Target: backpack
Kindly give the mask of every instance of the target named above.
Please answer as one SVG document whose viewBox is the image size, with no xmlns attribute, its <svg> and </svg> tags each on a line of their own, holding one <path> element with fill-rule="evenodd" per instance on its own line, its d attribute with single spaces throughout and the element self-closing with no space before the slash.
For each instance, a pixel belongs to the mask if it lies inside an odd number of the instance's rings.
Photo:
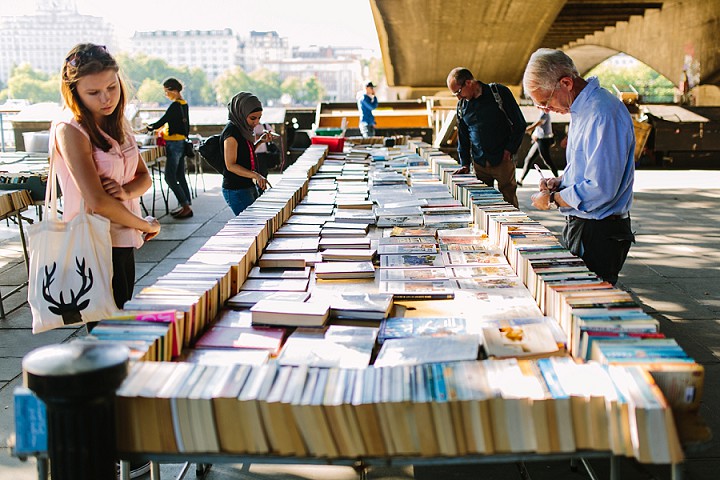
<svg viewBox="0 0 720 480">
<path fill-rule="evenodd" d="M 221 138 L 221 134 L 215 134 L 202 141 L 198 148 L 199 153 L 207 162 L 207 163 L 219 173 L 224 173 L 225 169 L 225 165 L 222 148 Z"/>
<path fill-rule="evenodd" d="M 504 115 L 511 129 L 514 125 L 512 121 L 505 110 L 503 105 L 503 101 L 498 90 L 496 82 L 488 84 L 499 109 Z M 456 111 L 457 119 L 461 118 L 461 110 L 463 101 L 462 100 L 457 103 Z"/>
</svg>

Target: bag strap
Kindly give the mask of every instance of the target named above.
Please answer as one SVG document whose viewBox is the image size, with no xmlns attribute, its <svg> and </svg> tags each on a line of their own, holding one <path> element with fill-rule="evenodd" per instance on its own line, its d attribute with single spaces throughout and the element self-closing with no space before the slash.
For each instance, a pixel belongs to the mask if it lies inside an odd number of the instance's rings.
<svg viewBox="0 0 720 480">
<path fill-rule="evenodd" d="M 498 90 L 496 83 L 490 83 L 489 86 L 492 92 L 494 98 L 499 108 L 503 113 L 506 119 L 511 127 L 514 125 L 504 108 L 502 99 Z"/>
<path fill-rule="evenodd" d="M 55 126 L 54 124 L 51 133 L 49 167 L 46 189 L 45 194 L 45 199 L 43 208 L 44 219 L 51 221 L 57 221 L 57 198 L 58 194 L 57 189 L 57 173 L 55 164 L 57 147 L 55 137 Z"/>
</svg>

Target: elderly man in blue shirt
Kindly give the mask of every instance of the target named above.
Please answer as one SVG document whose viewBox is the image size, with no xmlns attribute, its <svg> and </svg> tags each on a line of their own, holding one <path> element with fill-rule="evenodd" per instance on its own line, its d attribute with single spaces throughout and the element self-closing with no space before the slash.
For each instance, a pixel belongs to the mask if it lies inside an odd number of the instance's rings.
<svg viewBox="0 0 720 480">
<path fill-rule="evenodd" d="M 633 195 L 635 138 L 632 120 L 624 104 L 609 92 L 600 87 L 597 77 L 590 77 L 587 81 L 580 77 L 572 59 L 560 50 L 538 49 L 531 57 L 524 73 L 523 88 L 539 109 L 560 113 L 570 113 L 571 119 L 566 152 L 567 164 L 563 176 L 541 180 L 538 193 L 532 196 L 533 205 L 541 211 L 557 207 L 567 220 L 563 231 L 562 242 L 570 251 L 584 260 L 589 269 L 608 282 L 615 285 L 634 238 L 631 228 L 630 211 Z"/>
</svg>

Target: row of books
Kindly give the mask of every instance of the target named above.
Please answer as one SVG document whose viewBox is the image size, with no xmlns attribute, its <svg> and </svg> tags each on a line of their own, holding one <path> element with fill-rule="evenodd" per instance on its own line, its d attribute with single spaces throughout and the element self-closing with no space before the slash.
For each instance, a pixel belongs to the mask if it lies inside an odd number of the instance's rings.
<svg viewBox="0 0 720 480">
<path fill-rule="evenodd" d="M 454 176 L 450 179 L 451 191 L 466 205 L 471 205 L 476 223 L 487 232 L 489 241 L 503 250 L 511 266 L 517 273 L 545 315 L 556 319 L 567 335 L 569 352 L 576 358 L 584 360 L 595 360 L 608 364 L 639 365 L 652 373 L 676 412 L 696 412 L 699 408 L 703 391 L 704 369 L 691 358 L 675 340 L 665 338 L 659 330 L 659 322 L 645 312 L 629 293 L 604 281 L 588 270 L 583 261 L 565 249 L 548 229 L 516 208 L 497 198 L 496 194 L 470 176 Z"/>
<path fill-rule="evenodd" d="M 552 453 L 597 450 L 633 457 L 645 463 L 676 463 L 684 459 L 670 411 L 652 377 L 638 367 L 603 367 L 595 363 L 578 364 L 566 357 L 531 361 L 503 360 L 462 362 L 356 369 L 293 366 L 272 362 L 257 366 L 243 365 L 210 366 L 188 363 L 142 362 L 135 365 L 117 393 L 118 429 L 118 450 L 125 452 L 200 453 L 216 452 L 350 458 L 395 455 L 428 457 L 521 452 Z"/>
<path fill-rule="evenodd" d="M 308 178 L 318 169 L 326 153 L 324 148 L 310 148 L 287 170 L 278 185 L 264 195 L 242 214 L 232 219 L 184 263 L 176 266 L 169 273 L 158 278 L 154 284 L 143 288 L 127 302 L 120 318 L 106 320 L 96 336 L 106 340 L 122 341 L 131 348 L 131 357 L 140 359 L 167 360 L 182 353 L 182 349 L 190 345 L 207 329 L 227 300 L 239 292 L 275 230 L 287 220 L 295 207 L 307 193 Z M 163 327 L 157 322 L 148 326 L 148 312 L 177 310 L 177 318 Z M 154 340 L 150 338 L 150 329 L 165 329 L 165 335 Z M 119 320 L 126 323 L 119 329 Z"/>
<path fill-rule="evenodd" d="M 0 218 L 12 212 L 25 210 L 29 206 L 34 204 L 29 190 L 21 189 L 15 190 L 0 190 Z"/>
<path fill-rule="evenodd" d="M 427 162 L 432 171 L 425 174 L 419 170 L 406 170 L 409 180 L 406 188 L 410 196 L 395 197 L 401 201 L 415 201 L 408 198 L 439 199 L 447 198 L 448 184 L 456 194 L 457 201 L 470 209 L 475 225 L 471 226 L 464 222 L 451 229 L 439 230 L 431 226 L 413 227 L 403 226 L 383 231 L 387 234 L 378 241 L 377 249 L 382 252 L 379 261 L 381 278 L 378 282 L 380 292 L 393 294 L 396 299 L 438 298 L 428 296 L 427 292 L 445 291 L 446 301 L 428 302 L 421 309 L 427 316 L 446 317 L 478 318 L 483 320 L 543 317 L 540 308 L 551 313 L 548 317 L 559 316 L 561 321 L 556 324 L 563 327 L 567 337 L 565 344 L 574 353 L 580 349 L 582 333 L 574 336 L 573 319 L 579 309 L 568 309 L 564 296 L 555 294 L 546 278 L 537 283 L 538 287 L 532 293 L 520 285 L 528 278 L 535 277 L 532 268 L 525 269 L 522 280 L 514 274 L 518 264 L 523 264 L 521 253 L 547 248 L 553 251 L 558 249 L 557 240 L 552 244 L 554 237 L 543 234 L 534 223 L 535 233 L 523 229 L 532 222 L 519 220 L 525 215 L 498 199 L 498 194 L 470 178 L 457 178 L 451 174 L 458 166 L 450 159 L 427 152 Z M 363 208 L 338 209 L 336 204 L 326 208 L 321 203 L 331 196 L 337 201 L 338 196 L 344 195 L 344 201 L 362 201 L 364 193 L 374 202 L 379 201 L 391 202 L 390 189 L 398 190 L 399 184 L 368 186 L 365 181 L 365 163 L 358 163 L 362 168 L 354 167 L 346 169 L 348 162 L 339 158 L 326 161 L 315 161 L 314 172 L 326 178 L 307 177 L 313 173 L 311 168 L 295 179 L 291 175 L 283 187 L 255 204 L 246 215 L 242 215 L 230 221 L 227 227 L 237 229 L 223 232 L 227 239 L 214 237 L 205 251 L 199 252 L 207 264 L 214 264 L 207 259 L 214 258 L 218 265 L 227 265 L 229 257 L 237 274 L 230 274 L 231 295 L 237 287 L 238 292 L 225 300 L 252 292 L 269 295 L 275 292 L 307 294 L 309 290 L 321 292 L 333 289 L 332 285 L 314 285 L 319 265 L 322 273 L 325 263 L 320 246 L 325 228 L 341 229 L 348 225 L 362 225 L 359 229 L 366 228 L 371 223 L 353 216 L 353 212 L 368 210 Z M 460 345 L 466 345 L 472 351 L 467 358 L 477 358 L 479 345 L 483 341 L 489 346 L 497 347 L 495 358 L 506 356 L 513 347 L 519 347 L 519 355 L 524 354 L 523 343 L 518 338 L 532 336 L 534 327 L 511 325 L 492 325 L 487 332 L 474 332 L 470 335 L 458 333 L 437 341 L 433 347 L 411 337 L 419 353 L 402 355 L 410 351 L 408 344 L 398 347 L 397 339 L 388 339 L 382 343 L 390 354 L 377 356 L 374 366 L 366 367 L 361 371 L 371 370 L 376 372 L 425 370 L 428 365 L 441 365 L 436 363 L 428 364 L 425 360 L 430 357 L 429 352 L 437 348 L 438 352 L 460 350 Z M 259 317 L 257 323 L 268 324 L 268 318 L 278 318 L 281 326 L 290 317 L 296 317 L 300 310 L 306 308 L 320 311 L 318 325 L 324 325 L 331 313 L 330 302 L 314 301 L 306 296 L 305 300 L 284 302 L 274 300 L 257 302 L 250 311 L 250 315 Z M 493 452 L 522 451 L 543 451 L 545 443 L 539 441 L 539 437 L 532 443 L 530 432 L 536 431 L 534 424 L 542 425 L 542 414 L 528 423 L 511 423 L 519 421 L 520 414 L 516 412 L 504 429 L 498 429 L 499 438 L 492 437 Z M 257 365 L 249 367 L 248 375 L 256 369 L 283 371 L 288 383 L 290 377 L 299 375 L 294 369 L 317 372 L 318 377 L 338 371 L 360 371 L 360 363 L 353 369 L 342 368 L 343 363 L 335 363 L 330 369 L 312 361 L 281 361 L 283 353 L 281 348 L 278 359 L 267 363 L 268 355 Z M 620 451 L 622 443 L 625 454 L 632 450 L 631 455 L 644 461 L 658 462 L 675 461 L 678 457 L 671 434 L 656 448 L 660 453 L 649 455 L 639 452 L 649 446 L 648 440 L 638 437 L 634 444 L 630 441 L 617 442 L 613 450 Z M 316 439 L 308 440 L 300 434 L 304 442 L 316 442 L 312 448 L 305 443 L 305 453 L 289 452 L 284 446 L 282 452 L 272 445 L 271 434 L 267 433 L 268 449 L 258 453 L 271 453 L 333 456 L 331 445 L 338 449 L 337 441 L 329 443 Z M 312 334 L 291 343 L 300 356 L 320 352 L 329 347 L 325 330 L 320 338 L 311 339 Z M 262 262 L 272 260 L 272 256 L 284 255 L 295 260 L 297 272 L 283 268 L 272 273 L 286 275 L 297 275 L 301 278 L 266 278 L 268 265 Z M 408 437 L 395 438 L 396 425 L 392 428 L 386 427 L 388 440 L 385 435 L 381 441 L 387 455 L 406 454 L 427 454 L 421 451 L 404 452 L 406 446 L 396 450 L 396 444 L 408 445 Z M 430 436 L 434 442 L 443 442 L 444 448 L 448 449 L 448 438 L 456 438 L 455 448 L 450 455 L 459 455 L 467 453 L 484 453 L 472 450 L 458 449 L 457 438 L 465 438 L 466 434 L 457 427 L 457 423 L 449 422 L 456 429 L 451 432 L 436 431 Z M 193 340 L 210 326 L 210 320 L 216 318 L 219 309 L 213 309 L 209 303 L 201 304 L 198 300 L 196 308 L 203 313 L 206 320 L 190 323 Z M 280 230 L 282 225 L 291 226 L 315 226 L 320 228 L 320 239 L 315 232 L 305 235 L 297 235 L 293 238 L 273 237 L 274 233 Z M 588 434 L 574 431 L 576 449 L 594 448 L 605 449 L 604 436 L 590 440 L 585 438 Z M 533 390 L 527 382 L 517 382 L 515 393 L 520 400 L 516 403 L 533 405 Z M 356 250 L 374 250 L 368 236 L 355 236 L 344 245 L 336 243 L 332 246 L 361 246 Z M 286 383 L 275 387 L 275 378 L 264 377 L 268 386 L 268 395 L 272 389 L 282 397 L 288 392 Z M 178 368 L 194 371 L 203 368 L 213 370 L 220 368 L 234 368 L 226 361 L 223 367 L 200 361 L 198 367 L 188 366 Z M 312 430 L 322 429 L 321 424 L 323 418 L 316 415 L 310 420 L 299 420 Z M 302 393 L 292 390 L 296 396 L 308 395 L 312 398 L 326 395 L 314 388 L 308 393 L 307 389 L 301 388 Z M 210 373 L 197 375 L 211 375 L 210 379 L 205 380 L 204 388 L 212 390 L 220 381 Z M 410 417 L 408 427 L 417 429 L 419 425 L 427 424 L 428 419 Z M 586 351 L 603 353 L 602 342 L 598 340 L 597 345 L 587 342 Z M 518 437 L 511 441 L 503 437 L 510 425 L 516 427 Z M 683 376 L 675 371 L 669 377 L 673 389 L 682 384 L 676 377 Z M 668 410 L 658 407 L 657 422 L 667 421 Z M 265 423 L 276 421 L 269 415 L 267 420 L 260 418 L 254 420 L 261 428 L 270 429 Z M 408 385 L 405 381 L 396 381 L 409 374 L 388 373 L 397 377 L 389 384 Z M 217 306 L 221 306 L 224 301 L 220 292 L 225 290 L 218 287 L 216 295 L 208 294 L 217 300 Z M 407 245 L 417 250 L 413 253 L 388 253 L 394 249 L 402 250 Z M 425 402 L 412 401 L 426 404 L 431 410 L 437 408 L 435 400 L 431 395 Z M 371 357 L 365 345 L 361 363 L 365 366 Z M 181 444 L 186 441 L 191 445 L 200 441 L 192 434 L 184 440 L 180 437 Z M 279 248 L 279 244 L 287 240 L 296 240 L 290 248 Z M 392 266 L 391 256 L 403 258 L 401 265 Z M 656 430 L 661 427 L 668 431 L 673 430 L 666 424 L 657 423 L 652 427 Z M 175 440 L 178 451 L 206 451 L 202 450 L 181 450 L 176 430 Z M 395 278 L 401 270 L 411 271 L 400 280 Z M 243 251 L 242 262 L 232 255 L 239 250 Z M 501 402 L 497 407 L 499 412 L 512 403 Z M 545 428 L 547 436 L 554 435 L 554 426 Z M 290 195 L 294 203 L 282 202 L 283 196 Z M 453 345 L 444 350 L 438 346 L 443 342 Z M 237 411 L 232 420 L 245 421 L 244 417 L 237 417 Z M 510 260 L 509 265 L 507 260 L 499 261 L 500 256 L 507 256 Z M 554 346 L 558 346 L 557 336 L 553 335 Z M 462 423 L 473 424 L 468 417 Z M 220 448 L 212 451 L 233 451 Z M 348 429 L 357 436 L 358 430 Z M 443 266 L 435 265 L 439 258 Z M 576 418 L 586 418 L 586 412 Z M 368 455 L 361 450 L 356 455 Z M 481 322 L 473 322 L 476 329 Z M 455 364 L 448 364 L 451 372 Z M 699 393 L 692 400 L 698 402 Z M 545 292 L 538 298 L 537 291 Z M 293 421 L 299 432 L 299 423 Z M 282 192 L 285 186 L 289 187 L 287 192 Z M 434 252 L 422 251 L 431 248 Z M 462 193 L 472 190 L 473 194 Z M 459 359 L 450 357 L 447 361 Z M 586 364 L 598 366 L 595 362 Z M 160 441 L 154 437 L 151 442 Z M 259 269 L 253 270 L 256 263 Z M 389 288 L 391 281 L 395 286 Z M 326 227 L 330 223 L 336 226 Z M 437 278 L 444 275 L 449 278 Z M 495 264 L 488 262 L 498 260 Z M 491 362 L 486 365 L 497 365 Z M 447 258 L 450 265 L 445 264 Z M 694 385 L 702 385 L 696 381 Z M 425 264 L 417 265 L 418 261 Z"/>
</svg>

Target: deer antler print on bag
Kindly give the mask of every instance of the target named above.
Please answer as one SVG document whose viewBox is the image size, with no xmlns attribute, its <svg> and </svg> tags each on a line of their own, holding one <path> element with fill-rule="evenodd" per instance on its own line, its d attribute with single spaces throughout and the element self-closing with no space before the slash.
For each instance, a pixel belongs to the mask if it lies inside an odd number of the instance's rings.
<svg viewBox="0 0 720 480">
<path fill-rule="evenodd" d="M 77 272 L 83 281 L 76 295 L 72 288 L 70 291 L 70 302 L 66 303 L 63 297 L 63 291 L 59 292 L 59 301 L 54 299 L 49 288 L 54 281 L 54 276 L 57 266 L 54 261 L 51 270 L 46 266 L 44 267 L 45 277 L 43 281 L 42 288 L 43 298 L 53 306 L 47 308 L 53 313 L 61 316 L 65 325 L 82 322 L 82 316 L 80 312 L 89 306 L 89 298 L 79 302 L 81 298 L 89 292 L 93 285 L 93 276 L 92 269 L 88 268 L 86 273 L 86 262 L 84 258 L 80 261 L 79 257 L 75 257 L 75 261 L 77 268 Z"/>
</svg>

